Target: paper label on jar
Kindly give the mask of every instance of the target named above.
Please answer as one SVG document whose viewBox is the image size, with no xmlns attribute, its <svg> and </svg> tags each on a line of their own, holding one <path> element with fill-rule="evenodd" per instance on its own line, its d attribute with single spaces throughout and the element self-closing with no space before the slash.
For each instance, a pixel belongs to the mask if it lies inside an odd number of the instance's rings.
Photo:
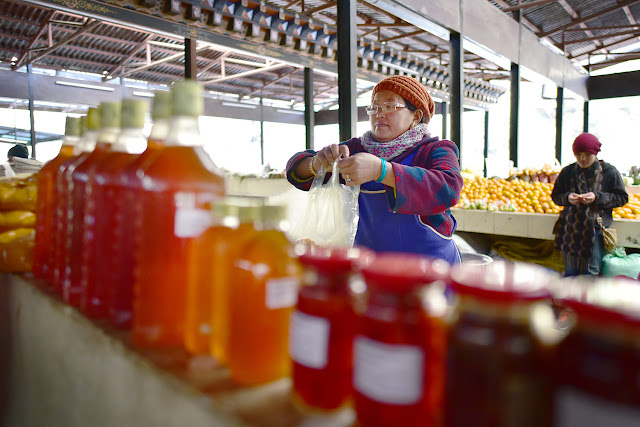
<svg viewBox="0 0 640 427">
<path fill-rule="evenodd" d="M 295 306 L 297 302 L 298 288 L 298 280 L 290 277 L 283 278 L 271 279 L 266 282 L 266 306 L 270 309 L 277 309 L 291 307 Z"/>
<path fill-rule="evenodd" d="M 354 387 L 362 394 L 374 400 L 389 404 L 402 405 L 409 405 L 417 403 L 423 396 L 423 377 L 424 353 L 420 347 L 408 345 L 395 345 L 382 343 L 363 336 L 357 336 L 354 341 Z"/>
<path fill-rule="evenodd" d="M 553 425 L 559 427 L 575 427 L 579 426 L 600 427 L 607 427 L 611 426 L 622 427 L 635 427 L 640 426 L 640 408 L 607 401 L 601 398 L 580 391 L 574 388 L 565 387 L 557 391 L 555 400 L 554 421 Z"/>
<path fill-rule="evenodd" d="M 296 362 L 307 367 L 317 369 L 322 369 L 326 367 L 328 356 L 328 346 L 330 325 L 328 320 L 324 318 L 310 315 L 297 311 L 292 314 L 291 319 L 289 341 L 289 349 L 292 359 Z"/>
</svg>

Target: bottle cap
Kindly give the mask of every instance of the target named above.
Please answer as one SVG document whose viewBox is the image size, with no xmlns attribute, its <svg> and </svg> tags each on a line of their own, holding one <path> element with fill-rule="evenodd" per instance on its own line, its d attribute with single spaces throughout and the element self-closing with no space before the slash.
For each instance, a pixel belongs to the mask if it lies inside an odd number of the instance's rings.
<svg viewBox="0 0 640 427">
<path fill-rule="evenodd" d="M 87 130 L 92 131 L 96 131 L 100 129 L 100 119 L 101 113 L 99 108 L 95 107 L 90 107 L 87 113 Z"/>
<path fill-rule="evenodd" d="M 172 89 L 172 112 L 173 116 L 183 116 L 198 117 L 203 113 L 204 107 L 204 101 L 202 95 L 202 88 L 198 82 L 194 80 L 184 80 L 175 83 Z"/>
<path fill-rule="evenodd" d="M 102 129 L 109 128 L 119 128 L 121 119 L 121 106 L 120 102 L 102 102 L 100 106 L 100 124 Z"/>
<path fill-rule="evenodd" d="M 157 91 L 154 93 L 154 97 L 152 109 L 152 117 L 154 121 L 168 119 L 171 117 L 171 93 L 167 91 Z"/>
<path fill-rule="evenodd" d="M 212 207 L 212 214 L 214 219 L 218 219 L 230 216 L 238 217 L 239 206 L 233 204 L 226 200 L 214 203 Z"/>
<path fill-rule="evenodd" d="M 85 116 L 81 116 L 80 119 L 81 135 L 84 135 L 87 131 L 87 115 L 83 115 Z"/>
<path fill-rule="evenodd" d="M 70 116 L 66 117 L 65 130 L 65 135 L 68 136 L 80 136 L 81 134 L 81 119 L 79 118 L 69 117 Z"/>
<path fill-rule="evenodd" d="M 238 206 L 238 216 L 239 222 L 244 224 L 248 223 L 252 223 L 261 219 L 261 212 L 262 206 Z"/>
<path fill-rule="evenodd" d="M 148 105 L 146 101 L 133 99 L 123 99 L 121 114 L 122 119 L 121 128 L 128 128 L 143 129 L 145 122 L 145 117 L 148 110 Z"/>
<path fill-rule="evenodd" d="M 286 219 L 287 213 L 286 206 L 282 205 L 265 205 L 260 207 L 260 216 L 261 220 L 266 221 L 277 221 Z"/>
</svg>

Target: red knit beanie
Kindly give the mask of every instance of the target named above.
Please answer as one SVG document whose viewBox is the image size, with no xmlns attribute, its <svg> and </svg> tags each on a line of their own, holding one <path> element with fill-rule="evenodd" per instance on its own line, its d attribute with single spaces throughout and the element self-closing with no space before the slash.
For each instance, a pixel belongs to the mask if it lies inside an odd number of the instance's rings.
<svg viewBox="0 0 640 427">
<path fill-rule="evenodd" d="M 574 154 L 582 153 L 586 153 L 597 154 L 601 149 L 601 144 L 596 136 L 589 133 L 581 133 L 575 140 L 572 147 Z"/>
<path fill-rule="evenodd" d="M 435 103 L 426 89 L 418 80 L 412 77 L 404 76 L 391 76 L 379 82 L 374 88 L 372 94 L 372 102 L 376 93 L 380 91 L 387 90 L 391 91 L 399 95 L 423 112 L 423 122 L 428 124 L 435 111 Z"/>
</svg>

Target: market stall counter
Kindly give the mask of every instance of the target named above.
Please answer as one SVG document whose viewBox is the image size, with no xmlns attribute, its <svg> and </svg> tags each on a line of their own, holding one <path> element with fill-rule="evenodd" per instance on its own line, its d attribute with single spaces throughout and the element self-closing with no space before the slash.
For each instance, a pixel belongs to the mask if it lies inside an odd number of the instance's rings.
<svg viewBox="0 0 640 427">
<path fill-rule="evenodd" d="M 113 329 L 106 322 L 92 321 L 51 293 L 29 274 L 1 274 L 0 279 L 0 424 L 9 427 L 45 425 L 70 427 L 101 426 L 209 426 L 218 425 L 287 426 L 318 422 L 297 411 L 290 400 L 291 381 L 287 378 L 256 387 L 241 387 L 230 381 L 228 371 L 209 358 L 189 358 L 186 353 L 133 349 L 129 333 Z M 332 426 L 351 425 L 354 419 L 353 411 L 346 410 L 322 421 Z"/>
</svg>

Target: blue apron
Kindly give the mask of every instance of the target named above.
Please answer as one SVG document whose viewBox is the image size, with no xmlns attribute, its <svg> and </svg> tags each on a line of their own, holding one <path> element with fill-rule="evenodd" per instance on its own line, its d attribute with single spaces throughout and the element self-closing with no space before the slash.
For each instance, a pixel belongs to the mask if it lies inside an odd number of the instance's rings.
<svg viewBox="0 0 640 427">
<path fill-rule="evenodd" d="M 359 200 L 359 222 L 354 244 L 363 246 L 378 252 L 406 252 L 422 254 L 436 258 L 440 258 L 452 264 L 460 263 L 460 257 L 459 252 L 452 238 L 440 234 L 430 226 L 422 222 L 419 215 L 396 213 L 390 210 L 384 185 L 374 181 L 370 181 L 361 185 Z M 414 153 L 402 160 L 401 164 L 410 165 L 416 153 Z M 458 226 L 454 223 L 454 230 Z"/>
</svg>

